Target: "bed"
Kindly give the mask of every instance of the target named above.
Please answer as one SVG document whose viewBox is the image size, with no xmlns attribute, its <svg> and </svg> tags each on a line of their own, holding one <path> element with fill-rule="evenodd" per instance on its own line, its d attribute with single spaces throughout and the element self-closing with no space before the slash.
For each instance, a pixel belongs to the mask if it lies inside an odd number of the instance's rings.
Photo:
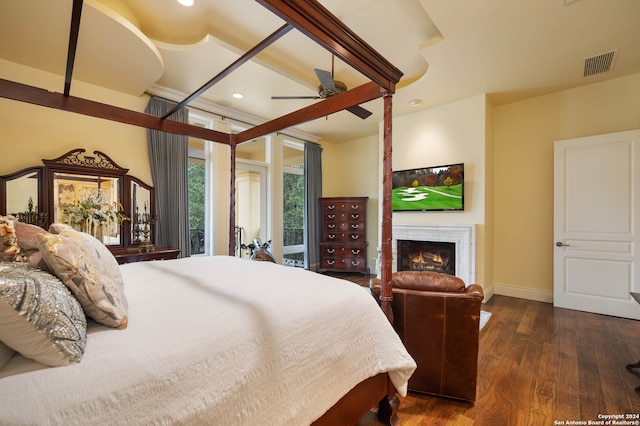
<svg viewBox="0 0 640 426">
<path fill-rule="evenodd" d="M 306 271 L 265 262 L 250 261 L 228 256 L 212 256 L 120 265 L 129 306 L 127 329 L 119 330 L 89 320 L 85 353 L 80 363 L 52 369 L 16 354 L 0 372 L 0 424 L 152 424 L 297 425 L 310 424 L 319 418 L 356 384 L 385 371 L 401 394 L 415 365 L 375 301 L 362 287 L 349 282 Z"/>
<path fill-rule="evenodd" d="M 127 291 L 131 291 L 131 329 L 113 330 L 89 323 L 85 357 L 80 363 L 66 367 L 34 369 L 33 363 L 17 355 L 2 369 L 0 383 L 0 406 L 18 409 L 36 422 L 41 401 L 24 396 L 34 394 L 46 399 L 84 401 L 71 404 L 82 413 L 119 412 L 107 418 L 107 423 L 130 422 L 122 414 L 125 410 L 134 422 L 146 423 L 140 416 L 172 404 L 158 402 L 154 396 L 137 404 L 129 397 L 152 385 L 151 396 L 161 392 L 180 400 L 180 389 L 191 388 L 190 380 L 221 381 L 223 374 L 181 380 L 182 370 L 163 376 L 155 375 L 171 368 L 165 358 L 156 369 L 150 369 L 141 351 L 113 362 L 113 348 L 119 337 L 139 345 L 142 340 L 128 336 L 146 333 L 139 328 L 146 321 L 150 327 L 164 324 L 179 335 L 166 338 L 161 347 L 177 359 L 183 369 L 201 361 L 214 372 L 215 357 L 188 358 L 202 351 L 195 345 L 188 356 L 172 353 L 172 344 L 189 345 L 179 333 L 197 328 L 184 318 L 176 318 L 169 308 L 186 303 L 199 304 L 213 296 L 232 302 L 243 300 L 234 292 L 246 286 L 248 300 L 237 304 L 253 314 L 254 328 L 263 312 L 285 313 L 293 306 L 304 305 L 306 293 L 297 301 L 288 297 L 294 282 L 308 287 L 314 305 L 324 309 L 315 320 L 323 323 L 325 335 L 338 338 L 328 345 L 325 361 L 359 375 L 336 385 L 336 390 L 321 398 L 317 388 L 329 385 L 322 380 L 291 384 L 283 374 L 285 367 L 279 364 L 280 373 L 271 373 L 268 388 L 261 391 L 261 395 L 282 394 L 286 403 L 280 403 L 285 410 L 276 417 L 278 424 L 284 424 L 285 414 L 297 425 L 318 419 L 319 424 L 351 424 L 380 400 L 379 412 L 387 423 L 394 423 L 398 403 L 396 392 L 403 394 L 406 388 L 404 376 L 411 373 L 412 363 L 393 331 L 391 276 L 391 197 L 392 97 L 402 73 L 314 0 L 256 0 L 261 4 L 369 78 L 370 82 L 319 102 L 311 106 L 236 134 L 231 135 L 86 99 L 69 96 L 80 18 L 80 12 L 72 16 L 64 94 L 11 81 L 0 79 L 0 97 L 119 122 L 228 144 L 231 148 L 229 255 L 235 250 L 235 149 L 238 144 L 378 98 L 384 98 L 382 209 L 381 232 L 381 281 L 380 306 L 362 289 L 355 285 L 310 273 L 290 270 L 265 262 L 243 263 L 237 271 L 224 276 L 216 267 L 207 275 L 211 278 L 225 277 L 224 283 L 205 291 L 202 283 L 184 275 L 195 261 L 164 261 L 160 264 L 123 265 L 121 269 Z M 216 406 L 210 396 L 184 397 L 188 407 L 167 411 L 158 423 L 195 423 L 212 415 L 206 407 L 215 406 L 216 415 L 223 415 L 237 424 L 250 417 L 260 424 L 270 424 L 269 410 L 258 413 L 258 401 L 241 397 L 248 388 L 244 381 L 247 376 L 237 371 L 229 373 L 236 387 L 228 389 L 228 396 L 237 399 Z M 129 364 L 136 367 L 134 377 L 146 376 L 151 381 L 145 385 L 130 383 L 126 390 L 108 390 L 103 384 L 119 383 L 121 377 L 110 374 Z M 349 331 L 356 322 L 347 315 L 366 316 L 371 316 L 370 325 L 359 330 L 362 336 L 370 336 L 372 341 L 368 346 L 356 339 L 361 346 L 345 346 L 352 338 L 337 332 Z M 163 294 L 171 302 L 162 313 L 139 314 L 149 308 L 138 300 L 141 295 L 159 297 Z M 202 328 L 198 327 L 198 333 L 205 332 L 216 318 L 224 330 L 232 321 L 228 317 L 208 317 L 201 312 Z M 81 388 L 68 395 L 60 383 L 67 380 L 66 371 Z M 291 318 L 287 325 L 273 326 L 297 331 L 296 337 L 301 339 L 306 335 Z M 389 350 L 404 360 L 404 365 L 388 363 L 383 354 Z M 263 283 L 267 273 L 274 271 L 284 286 Z M 257 336 L 250 344 L 271 343 L 271 327 L 266 335 Z M 310 393 L 314 408 L 298 400 L 297 394 Z M 0 423 L 13 423 L 12 413 L 2 409 Z M 255 272 L 247 282 L 240 282 L 233 274 L 243 275 L 246 270 Z M 91 362 L 104 363 L 107 370 L 92 372 Z M 93 398 L 82 397 L 97 386 L 100 396 Z M 340 309 L 330 309 L 344 302 L 343 287 L 350 301 Z M 196 91 L 177 106 L 182 107 L 199 95 Z M 161 283 L 160 276 L 173 276 L 177 282 Z M 239 59 L 247 60 L 259 50 L 254 48 Z M 110 349 L 105 353 L 95 353 L 91 347 L 101 347 Z M 82 7 L 82 0 L 74 0 L 74 12 Z M 350 359 L 358 360 L 362 366 L 349 366 Z M 249 399 L 248 408 L 234 405 Z M 339 316 L 332 320 L 325 316 L 331 311 Z M 102 402 L 116 406 L 109 409 L 99 406 Z M 100 383 L 88 383 L 87 376 L 95 378 Z M 334 353 L 337 348 L 347 349 L 344 354 Z M 52 410 L 59 410 L 54 402 L 48 402 Z M 185 301 L 182 294 L 193 296 Z M 146 282 L 146 276 L 157 278 Z M 366 311 L 355 311 L 356 305 Z"/>
</svg>

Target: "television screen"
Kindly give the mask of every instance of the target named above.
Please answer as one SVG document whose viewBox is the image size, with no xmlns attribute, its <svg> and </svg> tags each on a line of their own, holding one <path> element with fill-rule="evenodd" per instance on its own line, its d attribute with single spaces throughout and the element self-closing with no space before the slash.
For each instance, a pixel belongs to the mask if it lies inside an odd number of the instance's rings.
<svg viewBox="0 0 640 426">
<path fill-rule="evenodd" d="M 393 171 L 392 182 L 392 211 L 459 211 L 464 210 L 464 164 L 458 164 Z"/>
</svg>

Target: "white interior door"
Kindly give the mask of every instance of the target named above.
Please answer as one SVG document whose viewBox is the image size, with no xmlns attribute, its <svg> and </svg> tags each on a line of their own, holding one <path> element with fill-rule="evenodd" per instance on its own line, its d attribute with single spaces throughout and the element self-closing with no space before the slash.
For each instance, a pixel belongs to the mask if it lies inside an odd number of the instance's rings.
<svg viewBox="0 0 640 426">
<path fill-rule="evenodd" d="M 640 135 L 640 130 L 558 141 L 554 144 L 554 306 L 628 318 L 640 319 L 640 306 L 628 294 L 640 290 L 638 283 L 638 228 L 636 215 L 639 210 L 638 142 Z"/>
</svg>

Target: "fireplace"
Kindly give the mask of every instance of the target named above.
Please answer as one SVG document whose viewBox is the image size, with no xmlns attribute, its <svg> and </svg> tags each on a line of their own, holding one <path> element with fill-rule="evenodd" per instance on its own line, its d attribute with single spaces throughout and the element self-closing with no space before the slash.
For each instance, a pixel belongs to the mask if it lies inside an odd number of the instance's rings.
<svg viewBox="0 0 640 426">
<path fill-rule="evenodd" d="M 415 241 L 411 240 L 397 240 L 397 271 L 431 271 L 455 275 L 455 243 L 449 242 Z"/>
<path fill-rule="evenodd" d="M 392 250 L 393 254 L 392 271 L 402 270 L 401 259 L 404 253 L 400 253 L 403 240 L 414 244 L 429 243 L 433 244 L 444 243 L 430 250 L 435 251 L 442 251 L 442 247 L 450 247 L 452 254 L 449 255 L 452 265 L 448 266 L 450 274 L 459 277 L 468 285 L 475 283 L 476 247 L 475 224 L 452 224 L 448 225 L 414 224 L 410 225 L 394 224 L 392 228 Z M 431 259 L 431 263 L 437 263 L 435 257 Z M 414 246 L 409 249 L 415 252 Z"/>
</svg>

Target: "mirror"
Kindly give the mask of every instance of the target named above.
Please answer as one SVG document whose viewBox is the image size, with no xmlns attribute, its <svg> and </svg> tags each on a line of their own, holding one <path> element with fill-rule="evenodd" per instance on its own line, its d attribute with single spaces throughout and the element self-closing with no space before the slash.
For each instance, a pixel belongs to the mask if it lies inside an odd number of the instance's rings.
<svg viewBox="0 0 640 426">
<path fill-rule="evenodd" d="M 43 159 L 44 166 L 31 167 L 5 176 L 0 176 L 0 215 L 12 214 L 22 222 L 38 225 L 45 229 L 55 222 L 72 223 L 76 228 L 92 234 L 97 237 L 113 251 L 120 248 L 146 251 L 153 250 L 154 234 L 154 225 L 156 220 L 154 188 L 135 177 L 127 174 L 128 170 L 119 166 L 105 154 L 95 150 L 92 155 L 86 155 L 84 149 L 76 149 L 52 160 Z M 100 217 L 109 216 L 113 219 L 87 220 L 87 209 L 101 210 Z M 96 227 L 96 222 L 103 225 Z"/>
<path fill-rule="evenodd" d="M 92 234 L 106 245 L 122 245 L 120 221 L 124 211 L 122 206 L 119 188 L 120 178 L 75 174 L 59 172 L 53 172 L 53 222 L 60 222 L 67 223 L 79 230 Z"/>
<path fill-rule="evenodd" d="M 7 204 L 6 211 L 14 215 L 28 209 L 29 199 L 33 204 L 33 199 L 37 200 L 38 192 L 38 186 L 37 173 L 33 172 L 27 174 L 6 182 L 6 189 L 7 193 L 6 200 Z M 38 206 L 36 205 L 33 207 L 37 210 Z"/>
<path fill-rule="evenodd" d="M 42 160 L 45 165 L 45 173 L 48 197 L 48 212 L 52 222 L 66 223 L 79 230 L 93 235 L 109 247 L 126 247 L 131 240 L 125 232 L 128 228 L 126 224 L 130 216 L 127 213 L 129 204 L 125 191 L 125 180 L 128 169 L 121 168 L 105 154 L 95 150 L 92 155 L 86 155 L 84 149 L 75 149 L 53 160 Z"/>
<path fill-rule="evenodd" d="M 33 224 L 44 227 L 47 226 L 47 219 L 45 195 L 43 175 L 44 171 L 43 167 L 34 167 L 25 169 L 6 176 L 0 177 L 0 214 L 4 215 L 9 214 L 15 216 L 21 221 L 25 223 Z"/>
<path fill-rule="evenodd" d="M 153 226 L 155 223 L 155 202 L 153 195 L 152 187 L 133 177 L 129 177 L 130 182 L 129 186 L 131 199 L 130 200 L 130 233 L 131 243 L 140 245 L 141 251 L 148 251 L 153 250 Z"/>
</svg>

